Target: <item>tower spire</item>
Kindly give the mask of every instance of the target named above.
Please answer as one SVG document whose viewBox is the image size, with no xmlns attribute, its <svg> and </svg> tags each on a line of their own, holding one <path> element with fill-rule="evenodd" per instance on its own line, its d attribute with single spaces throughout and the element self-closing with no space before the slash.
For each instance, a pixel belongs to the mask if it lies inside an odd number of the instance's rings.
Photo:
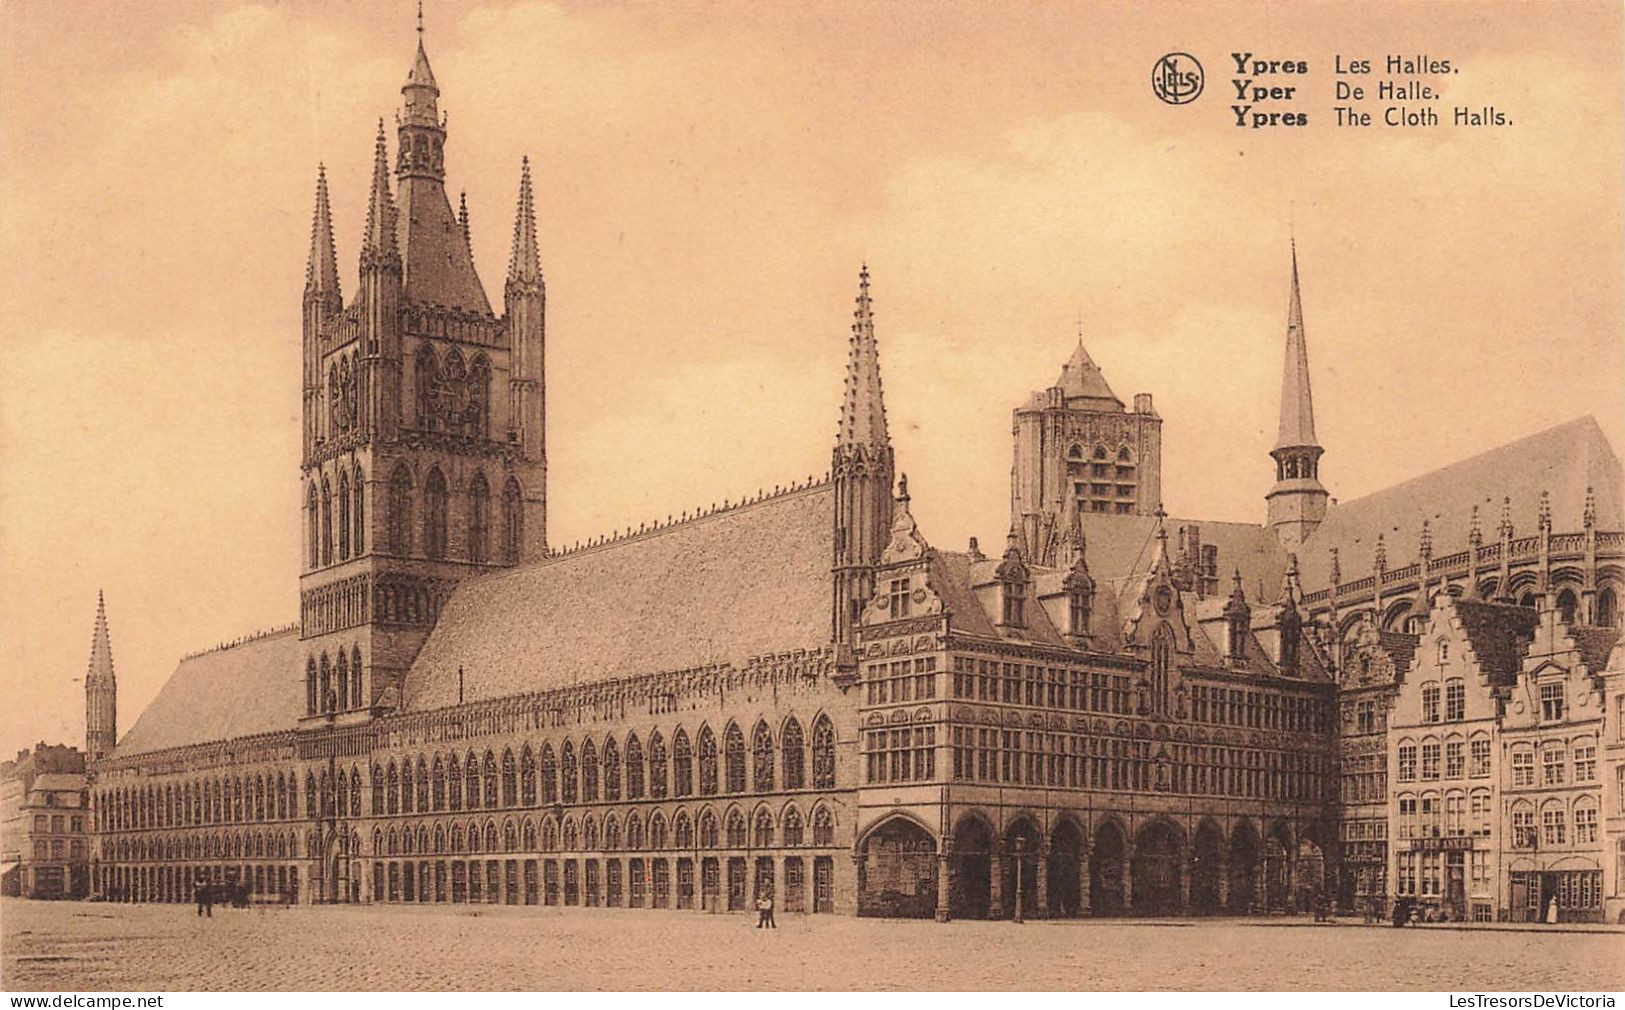
<svg viewBox="0 0 1625 1010">
<path fill-rule="evenodd" d="M 99 590 L 91 651 L 85 683 L 86 705 L 86 755 L 88 760 L 96 761 L 111 753 L 116 743 L 116 683 L 103 593 Z"/>
<path fill-rule="evenodd" d="M 1277 475 L 1275 487 L 1267 494 L 1269 524 L 1287 551 L 1296 552 L 1325 518 L 1329 496 L 1318 478 L 1318 462 L 1324 450 L 1318 443 L 1315 431 L 1299 274 L 1294 237 L 1291 252 L 1291 280 L 1277 442 L 1270 454 L 1276 463 Z"/>
<path fill-rule="evenodd" d="M 343 306 L 338 275 L 327 180 L 324 165 L 319 165 L 309 256 L 307 264 L 306 297 L 320 301 L 326 306 L 335 310 Z"/>
<path fill-rule="evenodd" d="M 837 446 L 864 446 L 878 448 L 890 446 L 884 406 L 871 299 L 869 273 L 865 262 L 860 270 L 859 291 L 856 302 L 839 435 Z"/>
<path fill-rule="evenodd" d="M 835 490 L 832 629 L 837 649 L 837 678 L 856 677 L 855 634 L 859 614 L 874 592 L 874 573 L 889 537 L 895 503 L 892 494 L 894 459 L 885 416 L 867 267 L 864 263 L 859 276 L 859 290 L 852 325 L 840 423 L 833 454 L 831 472 Z"/>
</svg>

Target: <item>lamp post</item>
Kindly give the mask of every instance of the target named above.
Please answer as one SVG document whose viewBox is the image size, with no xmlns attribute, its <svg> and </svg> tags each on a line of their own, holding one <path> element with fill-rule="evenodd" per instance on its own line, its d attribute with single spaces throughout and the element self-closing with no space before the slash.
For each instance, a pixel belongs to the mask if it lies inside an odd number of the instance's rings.
<svg viewBox="0 0 1625 1010">
<path fill-rule="evenodd" d="M 1026 838 L 1018 836 L 1015 840 L 1015 887 L 1013 923 L 1018 924 L 1024 924 L 1023 909 L 1023 891 L 1022 887 L 1023 869 L 1023 858 Z"/>
</svg>

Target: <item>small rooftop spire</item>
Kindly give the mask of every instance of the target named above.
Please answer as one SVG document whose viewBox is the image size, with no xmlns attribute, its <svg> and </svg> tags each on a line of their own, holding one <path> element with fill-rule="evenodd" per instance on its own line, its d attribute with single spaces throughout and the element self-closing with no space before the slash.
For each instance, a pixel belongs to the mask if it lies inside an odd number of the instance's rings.
<svg viewBox="0 0 1625 1010">
<path fill-rule="evenodd" d="M 458 219 L 459 224 L 465 239 L 465 243 L 472 256 L 472 247 L 470 223 L 466 195 L 466 190 L 460 192 Z"/>
<path fill-rule="evenodd" d="M 92 680 L 104 679 L 110 683 L 114 678 L 114 670 L 110 644 L 110 639 L 103 592 L 99 588 L 97 609 L 93 631 L 93 638 L 88 673 Z"/>
<path fill-rule="evenodd" d="M 857 445 L 886 448 L 890 443 L 884 404 L 870 290 L 870 279 L 866 262 L 860 268 L 859 287 L 854 316 L 840 427 L 837 440 L 838 446 Z"/>
<path fill-rule="evenodd" d="M 390 188 L 387 149 L 383 120 L 380 118 L 375 143 L 375 159 L 363 245 L 363 256 L 395 253 L 399 255 L 396 243 L 396 209 Z"/>
<path fill-rule="evenodd" d="M 325 165 L 319 164 L 309 257 L 307 264 L 306 294 L 333 303 L 342 303 L 336 260 L 336 247 L 334 241 Z"/>
<path fill-rule="evenodd" d="M 1498 529 L 1498 536 L 1503 539 L 1511 539 L 1514 529 L 1511 517 L 1510 496 L 1504 496 L 1502 506 L 1502 513 Z"/>
<path fill-rule="evenodd" d="M 522 158 L 522 166 L 508 276 L 510 281 L 536 281 L 541 277 L 535 219 L 533 191 L 528 155 Z"/>
</svg>

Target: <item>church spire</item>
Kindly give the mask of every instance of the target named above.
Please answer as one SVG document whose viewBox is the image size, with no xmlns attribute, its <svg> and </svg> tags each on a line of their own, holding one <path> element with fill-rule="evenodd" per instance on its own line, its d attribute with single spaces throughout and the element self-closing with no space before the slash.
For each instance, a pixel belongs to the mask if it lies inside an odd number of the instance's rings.
<svg viewBox="0 0 1625 1010">
<path fill-rule="evenodd" d="M 890 444 L 884 407 L 867 267 L 865 263 L 860 271 L 859 293 L 856 302 L 839 435 L 837 445 L 842 446 L 859 445 L 876 448 L 889 448 Z"/>
<path fill-rule="evenodd" d="M 1286 347 L 1284 362 L 1279 421 L 1276 449 L 1317 446 L 1303 317 L 1298 266 L 1294 241 L 1291 254 L 1292 268 Z"/>
<path fill-rule="evenodd" d="M 526 155 L 522 160 L 522 167 L 508 277 L 510 281 L 536 282 L 541 277 L 530 166 Z"/>
<path fill-rule="evenodd" d="M 386 139 L 382 120 L 380 120 L 375 141 L 375 158 L 362 251 L 363 266 L 371 259 L 399 255 L 396 237 L 396 210 L 390 187 Z"/>
<path fill-rule="evenodd" d="M 101 759 L 111 753 L 116 743 L 116 678 L 114 670 L 103 594 L 98 590 L 98 601 L 91 651 L 85 683 L 86 703 L 86 736 L 85 747 L 87 759 L 93 761 Z"/>
<path fill-rule="evenodd" d="M 1270 451 L 1277 468 L 1276 484 L 1267 496 L 1268 522 L 1287 552 L 1296 552 L 1326 517 L 1329 496 L 1318 478 L 1318 462 L 1323 452 L 1315 434 L 1298 266 L 1294 240 L 1291 255 L 1292 269 L 1278 434 L 1275 447 Z"/>
<path fill-rule="evenodd" d="M 340 288 L 325 166 L 319 165 L 305 292 L 307 299 L 315 300 L 336 311 L 343 306 Z"/>
<path fill-rule="evenodd" d="M 832 458 L 831 473 L 835 491 L 832 629 L 837 648 L 838 677 L 845 679 L 856 676 L 855 641 L 858 616 L 874 593 L 874 571 L 889 537 L 895 503 L 892 495 L 894 464 L 883 401 L 867 266 L 860 270 L 858 298 L 851 333 L 840 423 Z"/>
</svg>

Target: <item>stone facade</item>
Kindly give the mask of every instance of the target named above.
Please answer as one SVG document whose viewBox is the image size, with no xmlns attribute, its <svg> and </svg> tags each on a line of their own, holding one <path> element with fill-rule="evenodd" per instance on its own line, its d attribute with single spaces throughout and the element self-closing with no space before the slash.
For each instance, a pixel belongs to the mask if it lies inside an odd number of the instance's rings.
<svg viewBox="0 0 1625 1010">
<path fill-rule="evenodd" d="M 49 746 L 42 742 L 0 766 L 0 861 L 5 865 L 0 880 L 4 894 L 36 898 L 78 898 L 90 893 L 89 858 L 90 827 L 87 804 L 85 755 L 66 745 Z"/>
</svg>

